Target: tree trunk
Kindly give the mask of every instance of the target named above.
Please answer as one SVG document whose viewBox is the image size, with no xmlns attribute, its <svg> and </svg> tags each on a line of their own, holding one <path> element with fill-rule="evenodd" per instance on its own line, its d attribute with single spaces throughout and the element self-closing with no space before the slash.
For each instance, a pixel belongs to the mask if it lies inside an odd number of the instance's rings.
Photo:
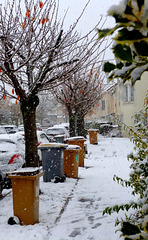
<svg viewBox="0 0 148 240">
<path fill-rule="evenodd" d="M 69 112 L 69 127 L 70 137 L 74 137 L 75 135 L 75 118 L 74 114 L 70 111 Z"/>
<path fill-rule="evenodd" d="M 78 136 L 81 136 L 86 137 L 86 132 L 84 126 L 84 116 L 79 114 L 77 116 L 77 128 Z"/>
<path fill-rule="evenodd" d="M 22 111 L 24 127 L 26 148 L 25 149 L 25 167 L 37 167 L 39 166 L 39 162 L 37 150 L 37 142 L 36 123 L 36 107 L 38 106 L 39 102 L 39 100 L 37 96 L 34 96 L 28 100 L 28 99 L 21 101 L 21 111 Z"/>
</svg>

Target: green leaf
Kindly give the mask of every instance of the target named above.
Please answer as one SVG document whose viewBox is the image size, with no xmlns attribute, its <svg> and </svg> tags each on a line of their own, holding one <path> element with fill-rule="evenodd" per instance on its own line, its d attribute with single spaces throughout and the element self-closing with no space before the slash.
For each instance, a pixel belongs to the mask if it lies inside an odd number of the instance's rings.
<svg viewBox="0 0 148 240">
<path fill-rule="evenodd" d="M 123 222 L 122 225 L 121 231 L 122 231 L 124 235 L 133 235 L 139 233 L 140 233 L 140 231 L 138 227 L 138 226 L 135 225 L 128 222 Z"/>
<path fill-rule="evenodd" d="M 108 214 L 110 210 L 110 207 L 108 207 L 104 209 L 103 214 L 104 216 L 105 213 Z"/>
<path fill-rule="evenodd" d="M 120 58 L 121 60 L 131 62 L 132 60 L 132 55 L 130 47 L 126 46 L 128 45 L 117 44 L 113 49 L 113 53 L 114 53 L 116 58 Z"/>
<path fill-rule="evenodd" d="M 106 29 L 100 30 L 98 29 L 99 38 L 102 38 L 107 36 L 108 34 L 109 36 L 112 29 Z"/>
<path fill-rule="evenodd" d="M 119 208 L 118 205 L 116 205 L 113 207 L 113 211 L 117 212 L 118 213 L 119 212 Z"/>
<path fill-rule="evenodd" d="M 124 13 L 126 14 L 133 15 L 133 8 L 131 6 L 127 5 Z"/>
<path fill-rule="evenodd" d="M 130 205 L 129 204 L 125 204 L 125 208 L 127 212 L 130 208 Z"/>
<path fill-rule="evenodd" d="M 148 42 L 143 40 L 139 42 L 135 42 L 134 45 L 135 48 L 137 53 L 142 56 L 148 56 Z"/>
<path fill-rule="evenodd" d="M 144 5 L 144 0 L 137 0 L 137 2 L 139 9 L 139 13 Z"/>
<path fill-rule="evenodd" d="M 118 31 L 118 34 L 115 38 L 116 41 L 124 41 L 128 42 L 133 41 L 135 42 L 137 40 L 143 39 L 144 36 L 137 30 L 129 31 L 128 32 L 127 28 L 122 28 L 122 29 Z"/>
<path fill-rule="evenodd" d="M 130 21 L 128 19 L 121 17 L 123 16 L 117 13 L 113 13 L 112 15 L 115 19 L 116 23 L 127 23 Z"/>
<path fill-rule="evenodd" d="M 112 35 L 117 29 L 122 27 L 122 25 L 116 25 L 114 28 L 110 29 L 109 28 L 105 29 L 97 29 L 99 35 L 99 39 L 102 38 L 106 37 L 107 36 Z"/>
<path fill-rule="evenodd" d="M 103 71 L 107 73 L 108 73 L 115 69 L 116 68 L 116 64 L 115 66 L 114 64 L 109 62 L 105 62 L 103 67 Z"/>
<path fill-rule="evenodd" d="M 117 69 L 123 69 L 121 68 L 125 65 L 121 62 L 116 65 Z"/>
</svg>

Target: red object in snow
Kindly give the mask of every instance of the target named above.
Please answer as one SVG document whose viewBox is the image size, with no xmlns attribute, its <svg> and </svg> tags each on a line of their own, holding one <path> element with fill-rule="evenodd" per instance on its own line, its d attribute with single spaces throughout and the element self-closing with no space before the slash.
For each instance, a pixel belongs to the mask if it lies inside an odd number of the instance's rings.
<svg viewBox="0 0 148 240">
<path fill-rule="evenodd" d="M 18 159 L 20 156 L 20 154 L 16 154 L 12 156 L 8 164 L 11 164 L 15 162 L 15 159 Z"/>
</svg>

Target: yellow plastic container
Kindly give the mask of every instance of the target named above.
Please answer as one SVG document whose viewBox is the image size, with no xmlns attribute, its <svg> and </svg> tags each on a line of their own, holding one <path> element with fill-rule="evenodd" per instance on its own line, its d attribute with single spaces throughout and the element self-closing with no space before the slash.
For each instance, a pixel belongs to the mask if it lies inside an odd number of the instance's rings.
<svg viewBox="0 0 148 240">
<path fill-rule="evenodd" d="M 76 145 L 80 146 L 81 150 L 80 148 L 79 155 L 79 165 L 80 167 L 84 167 L 84 158 L 85 154 L 84 147 L 84 143 L 86 140 L 82 137 L 72 137 L 70 139 L 69 137 L 66 141 L 68 144 L 72 145 Z"/>
<path fill-rule="evenodd" d="M 94 129 L 88 131 L 89 133 L 89 138 L 90 144 L 97 144 L 98 142 L 98 137 L 97 136 L 98 130 Z"/>
<path fill-rule="evenodd" d="M 16 216 L 20 219 L 21 225 L 27 225 L 31 224 L 32 225 L 39 222 L 39 179 L 42 175 L 43 177 L 43 172 L 37 172 L 36 174 L 29 172 L 30 173 L 25 172 L 24 176 L 21 172 L 13 172 L 12 174 L 8 174 L 8 176 L 11 180 L 12 184 L 13 198 L 13 208 L 14 216 Z"/>
<path fill-rule="evenodd" d="M 78 178 L 78 174 L 79 160 L 79 153 L 81 148 L 79 146 L 75 146 L 71 147 L 69 146 L 68 148 L 64 150 L 64 173 L 65 173 L 67 177 L 72 178 Z"/>
</svg>

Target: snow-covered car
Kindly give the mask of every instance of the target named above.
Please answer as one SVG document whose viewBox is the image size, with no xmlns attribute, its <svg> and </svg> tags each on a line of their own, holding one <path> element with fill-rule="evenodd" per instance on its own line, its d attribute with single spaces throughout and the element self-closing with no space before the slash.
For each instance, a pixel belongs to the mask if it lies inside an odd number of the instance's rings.
<svg viewBox="0 0 148 240">
<path fill-rule="evenodd" d="M 22 124 L 18 126 L 18 130 L 20 131 L 24 131 L 24 125 Z"/>
<path fill-rule="evenodd" d="M 47 144 L 51 142 L 46 133 L 42 132 L 44 131 L 37 130 L 37 146 L 38 146 L 43 143 L 43 144 Z M 19 131 L 17 135 L 14 135 L 14 139 L 15 138 L 17 138 L 15 136 L 19 135 L 17 136 L 22 135 L 24 139 L 24 134 L 25 136 L 24 131 Z M 25 142 L 24 143 L 25 145 Z"/>
<path fill-rule="evenodd" d="M 20 131 L 18 132 L 17 132 L 13 134 L 9 134 L 9 138 L 16 143 L 18 148 L 19 148 L 20 154 L 24 160 L 25 158 L 25 142 L 24 137 L 21 133 Z"/>
<path fill-rule="evenodd" d="M 2 125 L 5 129 L 8 134 L 10 134 L 15 133 L 19 131 L 16 125 Z"/>
<path fill-rule="evenodd" d="M 37 145 L 39 148 L 40 144 L 49 144 L 51 141 L 46 134 L 47 133 L 45 133 L 42 131 L 37 131 L 37 138 L 38 140 Z M 41 151 L 42 150 L 38 149 L 39 163 L 41 167 L 42 164 L 42 156 Z"/>
<path fill-rule="evenodd" d="M 3 187 L 6 188 L 10 187 L 11 186 L 11 182 L 9 178 L 7 177 L 7 173 L 15 170 L 23 166 L 24 160 L 22 152 L 18 144 L 7 134 L 1 134 L 0 137 L 0 178 L 4 179 L 3 180 Z"/>
<path fill-rule="evenodd" d="M 42 131 L 37 131 L 37 146 L 39 146 L 41 144 L 49 144 L 51 141 L 46 134 L 47 133 L 45 133 Z M 42 164 L 42 158 L 40 149 L 38 149 L 39 163 L 41 166 Z M 12 136 L 13 137 L 16 139 L 15 135 L 16 137 L 17 135 L 19 136 L 21 134 L 24 140 L 24 131 L 18 131 L 20 132 Z M 24 142 L 24 150 L 25 148 L 25 140 Z M 22 141 L 20 141 L 20 144 L 22 144 Z M 17 141 L 19 142 L 18 139 Z"/>
<path fill-rule="evenodd" d="M 69 133 L 67 129 L 65 127 L 61 127 L 57 125 L 54 126 L 49 128 L 46 130 L 46 131 L 47 136 L 52 140 L 50 141 L 56 141 L 56 137 L 59 136 L 63 136 L 64 138 L 65 139 L 69 137 Z"/>
<path fill-rule="evenodd" d="M 38 131 L 42 131 L 42 128 L 40 123 L 36 123 L 36 128 Z"/>
<path fill-rule="evenodd" d="M 64 127 L 68 130 L 66 131 L 69 131 L 69 123 L 62 123 L 54 125 L 55 128 L 55 126 L 58 127 Z"/>
<path fill-rule="evenodd" d="M 37 131 L 37 137 L 38 141 L 37 145 L 39 146 L 41 144 L 47 144 L 51 142 L 47 135 L 47 134 L 42 131 Z"/>
<path fill-rule="evenodd" d="M 42 131 L 42 128 L 40 124 L 38 123 L 36 123 L 36 129 L 40 131 Z M 18 130 L 20 131 L 24 131 L 24 125 L 22 124 L 18 126 Z"/>
<path fill-rule="evenodd" d="M 0 134 L 7 134 L 7 132 L 3 126 L 0 126 Z"/>
</svg>

